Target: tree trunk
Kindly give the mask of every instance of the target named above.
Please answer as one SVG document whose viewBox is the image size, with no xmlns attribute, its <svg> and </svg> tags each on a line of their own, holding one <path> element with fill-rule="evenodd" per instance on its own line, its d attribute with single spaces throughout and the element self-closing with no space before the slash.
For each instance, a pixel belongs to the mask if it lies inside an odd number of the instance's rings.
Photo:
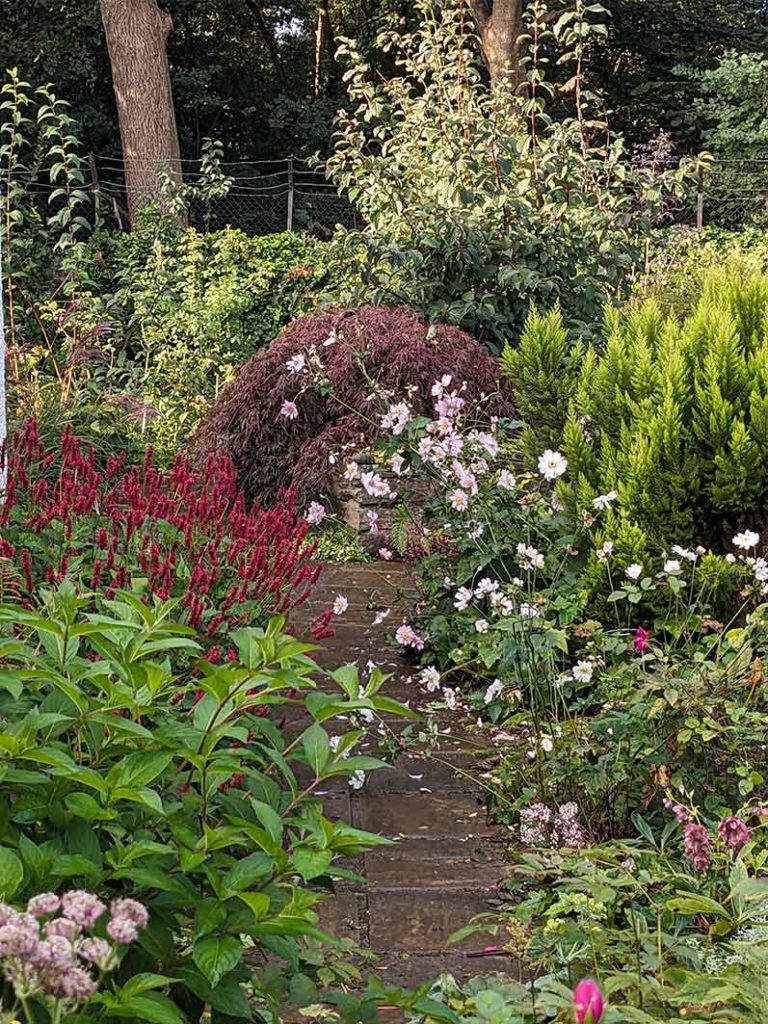
<svg viewBox="0 0 768 1024">
<path fill-rule="evenodd" d="M 131 225 L 134 226 L 136 213 L 144 205 L 160 198 L 159 170 L 164 168 L 178 184 L 182 181 L 179 146 L 166 44 L 172 25 L 172 19 L 157 7 L 156 0 L 100 0 L 102 17 L 107 41 L 119 120 Z"/>
<path fill-rule="evenodd" d="M 327 0 L 319 0 L 317 7 L 317 16 L 315 41 L 314 97 L 319 98 L 324 94 L 326 82 L 331 79 L 333 71 L 334 52 L 335 42 Z"/>
<path fill-rule="evenodd" d="M 522 8 L 522 0 L 470 0 L 481 41 L 485 61 L 493 84 L 506 79 L 516 86 L 524 79 L 524 73 L 521 61 L 521 50 L 519 39 L 523 31 Z"/>
</svg>

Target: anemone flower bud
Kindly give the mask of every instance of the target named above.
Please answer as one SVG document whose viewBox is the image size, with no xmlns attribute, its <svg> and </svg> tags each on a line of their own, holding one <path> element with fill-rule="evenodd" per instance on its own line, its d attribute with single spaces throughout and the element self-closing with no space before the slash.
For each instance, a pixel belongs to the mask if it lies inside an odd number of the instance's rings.
<svg viewBox="0 0 768 1024">
<path fill-rule="evenodd" d="M 599 1024 L 603 1016 L 604 1010 L 604 1002 L 602 994 L 596 982 L 589 978 L 581 981 L 574 989 L 573 996 L 576 1024 Z"/>
</svg>

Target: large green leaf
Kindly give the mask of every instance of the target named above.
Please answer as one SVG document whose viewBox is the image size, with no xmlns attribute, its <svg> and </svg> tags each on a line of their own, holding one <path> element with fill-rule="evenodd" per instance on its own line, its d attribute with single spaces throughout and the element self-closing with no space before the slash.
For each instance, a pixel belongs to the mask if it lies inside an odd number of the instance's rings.
<svg viewBox="0 0 768 1024">
<path fill-rule="evenodd" d="M 146 752 L 137 752 L 129 755 L 111 768 L 106 778 L 107 783 L 111 789 L 122 788 L 136 789 L 149 785 L 168 768 L 173 758 L 173 753 L 165 751 Z"/>
<path fill-rule="evenodd" d="M 201 939 L 194 944 L 192 954 L 195 963 L 214 989 L 221 979 L 233 969 L 241 961 L 243 950 L 242 943 L 236 938 L 232 936 L 212 936 Z"/>
<path fill-rule="evenodd" d="M 309 764 L 316 776 L 320 776 L 328 763 L 330 758 L 330 743 L 328 734 L 318 723 L 314 723 L 303 734 L 302 741 L 305 753 Z"/>
<path fill-rule="evenodd" d="M 14 852 L 8 848 L 0 847 L 0 897 L 7 899 L 11 897 L 21 885 L 24 875 L 22 862 Z"/>
</svg>

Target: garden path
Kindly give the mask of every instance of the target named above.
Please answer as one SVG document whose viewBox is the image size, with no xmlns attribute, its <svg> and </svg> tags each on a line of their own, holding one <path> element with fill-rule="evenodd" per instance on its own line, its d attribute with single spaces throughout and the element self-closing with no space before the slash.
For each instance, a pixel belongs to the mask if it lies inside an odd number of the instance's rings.
<svg viewBox="0 0 768 1024">
<path fill-rule="evenodd" d="M 350 937 L 378 956 L 372 970 L 387 984 L 413 986 L 447 971 L 460 979 L 484 972 L 510 970 L 510 959 L 487 955 L 481 961 L 467 954 L 483 949 L 482 937 L 448 947 L 448 936 L 485 909 L 501 874 L 504 835 L 487 823 L 482 790 L 469 775 L 483 752 L 477 738 L 457 730 L 454 718 L 429 756 L 409 748 L 398 757 L 392 770 L 375 772 L 360 792 L 340 787 L 325 796 L 328 815 L 399 841 L 396 846 L 375 849 L 351 865 L 363 881 L 346 884 L 324 906 L 323 927 L 338 936 Z M 341 593 L 348 598 L 349 608 L 343 619 L 335 620 L 336 636 L 325 643 L 317 661 L 329 668 L 356 661 L 361 670 L 370 659 L 392 676 L 382 692 L 417 707 L 426 697 L 408 677 L 413 674 L 392 641 L 395 626 L 402 617 L 410 586 L 406 566 L 386 562 L 327 567 L 309 605 L 302 609 L 302 626 Z M 373 624 L 378 609 L 392 609 L 384 624 Z M 399 720 L 391 723 L 395 732 L 406 724 Z"/>
</svg>

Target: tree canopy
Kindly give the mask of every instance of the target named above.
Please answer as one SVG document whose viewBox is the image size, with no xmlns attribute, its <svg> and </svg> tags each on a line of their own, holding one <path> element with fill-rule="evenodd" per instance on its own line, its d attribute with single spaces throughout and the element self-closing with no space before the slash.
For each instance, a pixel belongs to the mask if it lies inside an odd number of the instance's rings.
<svg viewBox="0 0 768 1024">
<path fill-rule="evenodd" d="M 387 57 L 373 49 L 380 31 L 405 25 L 413 18 L 413 5 L 405 0 L 207 0 L 166 0 L 160 5 L 173 18 L 168 53 L 183 157 L 197 157 L 204 137 L 221 138 L 229 159 L 281 158 L 292 152 L 301 155 L 330 149 L 333 115 L 344 98 L 342 70 L 331 58 L 339 37 L 352 36 L 374 65 L 386 66 Z M 764 0 L 608 0 L 608 33 L 589 72 L 613 114 L 615 126 L 632 141 L 644 141 L 661 130 L 668 130 L 686 147 L 701 141 L 692 122 L 696 75 L 681 73 L 681 68 L 706 71 L 726 52 L 764 52 L 768 27 L 768 6 Z M 0 66 L 16 66 L 32 84 L 53 83 L 56 93 L 73 106 L 87 150 L 119 156 L 119 136 L 106 43 L 97 0 L 19 0 L 4 6 L 0 29 Z M 467 0 L 467 29 L 474 28 L 480 10 L 490 19 L 527 0 Z M 551 5 L 553 11 L 568 8 L 559 1 Z"/>
</svg>

